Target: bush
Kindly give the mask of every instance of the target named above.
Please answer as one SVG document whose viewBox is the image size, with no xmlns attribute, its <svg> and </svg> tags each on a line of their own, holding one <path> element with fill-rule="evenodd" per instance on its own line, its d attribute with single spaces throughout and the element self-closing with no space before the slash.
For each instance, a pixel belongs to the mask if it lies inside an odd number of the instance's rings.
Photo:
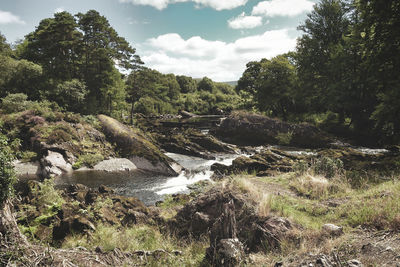
<svg viewBox="0 0 400 267">
<path fill-rule="evenodd" d="M 337 175 L 343 174 L 344 170 L 343 167 L 343 162 L 339 159 L 334 159 L 327 157 L 322 157 L 318 159 L 313 163 L 313 169 L 315 174 L 322 175 L 326 177 L 327 178 L 331 178 Z"/>
<path fill-rule="evenodd" d="M 282 145 L 289 145 L 291 141 L 293 136 L 293 132 L 289 132 L 285 133 L 281 132 L 277 134 L 276 138 L 279 144 Z"/>
<path fill-rule="evenodd" d="M 16 93 L 18 94 L 10 94 L 3 98 L 2 99 L 1 107 L 4 112 L 8 114 L 13 113 L 20 112 L 27 109 L 27 105 L 29 104 L 29 101 L 27 101 L 27 95 L 20 93 Z"/>
<path fill-rule="evenodd" d="M 0 207 L 2 207 L 4 203 L 13 193 L 13 185 L 16 180 L 14 169 L 12 163 L 13 158 L 11 150 L 8 146 L 7 140 L 4 136 L 0 134 Z"/>
</svg>

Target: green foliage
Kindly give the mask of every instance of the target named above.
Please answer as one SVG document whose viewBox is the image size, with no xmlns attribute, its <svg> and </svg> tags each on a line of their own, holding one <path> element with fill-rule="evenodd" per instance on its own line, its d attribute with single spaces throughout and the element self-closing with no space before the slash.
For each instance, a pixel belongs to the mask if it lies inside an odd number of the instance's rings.
<svg viewBox="0 0 400 267">
<path fill-rule="evenodd" d="M 22 93 L 17 93 L 15 94 L 10 94 L 5 97 L 1 99 L 1 107 L 4 112 L 9 114 L 10 113 L 14 113 L 22 111 L 27 109 L 27 103 L 28 105 L 27 99 L 27 95 L 26 95 Z"/>
<path fill-rule="evenodd" d="M 57 85 L 57 98 L 59 99 L 58 103 L 62 106 L 69 110 L 77 112 L 84 109 L 84 101 L 88 91 L 87 91 L 85 83 L 80 81 L 77 79 L 71 79 L 73 80 L 66 81 Z"/>
<path fill-rule="evenodd" d="M 14 169 L 12 163 L 13 157 L 12 152 L 8 145 L 7 139 L 2 135 L 0 133 L 0 209 L 4 203 L 13 193 L 13 185 L 16 180 Z"/>
<path fill-rule="evenodd" d="M 156 258 L 148 257 L 146 265 L 153 266 L 158 266 L 162 265 L 169 266 L 200 266 L 205 254 L 205 250 L 208 244 L 205 240 L 187 242 L 181 241 L 167 235 L 163 234 L 155 227 L 144 225 L 137 225 L 131 228 L 122 228 L 115 226 L 107 226 L 100 224 L 96 226 L 96 231 L 91 235 L 90 239 L 85 235 L 79 235 L 68 237 L 62 246 L 66 248 L 74 248 L 78 246 L 82 246 L 91 249 L 99 247 L 106 251 L 111 251 L 117 247 L 123 251 L 132 252 L 140 250 L 152 251 L 160 249 L 170 252 L 174 250 L 181 250 L 184 255 L 177 257 L 171 256 Z"/>
<path fill-rule="evenodd" d="M 343 174 L 344 170 L 343 162 L 339 159 L 337 159 L 326 157 L 320 157 L 313 162 L 312 167 L 315 174 L 323 175 L 327 178 L 331 178 L 337 175 Z"/>
<path fill-rule="evenodd" d="M 98 163 L 104 159 L 103 155 L 97 153 L 95 154 L 86 154 L 80 155 L 78 159 L 73 166 L 74 169 L 78 169 L 84 165 L 87 167 L 92 168 Z"/>
<path fill-rule="evenodd" d="M 215 91 L 215 85 L 213 81 L 207 77 L 204 77 L 203 79 L 198 82 L 198 90 L 201 91 L 205 91 L 210 92 L 210 93 Z"/>
<path fill-rule="evenodd" d="M 282 145 L 289 145 L 291 142 L 293 136 L 293 132 L 282 132 L 281 134 L 281 132 L 277 134 L 276 139 L 277 139 L 279 144 Z"/>
</svg>

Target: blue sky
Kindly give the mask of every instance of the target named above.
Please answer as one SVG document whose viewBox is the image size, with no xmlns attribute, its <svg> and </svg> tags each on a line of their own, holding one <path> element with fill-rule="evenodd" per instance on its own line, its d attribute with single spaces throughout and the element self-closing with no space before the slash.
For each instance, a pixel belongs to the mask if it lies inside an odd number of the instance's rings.
<svg viewBox="0 0 400 267">
<path fill-rule="evenodd" d="M 296 39 L 301 33 L 295 29 L 306 17 L 307 13 L 311 11 L 315 0 L 127 0 L 0 0 L 0 32 L 7 37 L 8 42 L 14 42 L 33 31 L 42 19 L 52 17 L 55 12 L 62 11 L 67 11 L 73 14 L 93 9 L 98 11 L 107 18 L 120 35 L 126 38 L 137 51 L 147 66 L 158 70 L 164 73 L 182 74 L 194 77 L 202 77 L 207 76 L 217 81 L 229 81 L 239 79 L 247 62 L 271 57 L 294 49 Z"/>
</svg>

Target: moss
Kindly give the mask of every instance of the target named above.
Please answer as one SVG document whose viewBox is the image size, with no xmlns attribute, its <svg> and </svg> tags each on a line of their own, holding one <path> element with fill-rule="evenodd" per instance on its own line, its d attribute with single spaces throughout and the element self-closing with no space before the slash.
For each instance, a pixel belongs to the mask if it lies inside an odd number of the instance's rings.
<svg viewBox="0 0 400 267">
<path fill-rule="evenodd" d="M 168 161 L 168 159 L 155 145 L 148 141 L 144 134 L 140 130 L 136 128 L 132 128 L 125 125 L 110 117 L 103 115 L 99 115 L 98 117 L 101 123 L 106 134 L 110 139 L 111 141 L 115 143 L 118 150 L 121 156 L 126 157 L 136 156 L 145 158 L 155 164 L 161 161 Z"/>
<path fill-rule="evenodd" d="M 78 160 L 74 163 L 73 167 L 74 169 L 78 169 L 84 165 L 90 168 L 92 168 L 98 163 L 104 159 L 103 155 L 96 153 L 94 154 L 84 154 L 79 156 Z"/>
</svg>

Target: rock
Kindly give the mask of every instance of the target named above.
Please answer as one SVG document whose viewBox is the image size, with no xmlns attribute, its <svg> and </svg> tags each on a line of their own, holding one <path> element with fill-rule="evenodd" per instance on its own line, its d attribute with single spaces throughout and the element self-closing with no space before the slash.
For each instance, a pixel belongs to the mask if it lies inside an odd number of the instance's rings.
<svg viewBox="0 0 400 267">
<path fill-rule="evenodd" d="M 221 239 L 216 247 L 216 257 L 214 261 L 217 264 L 214 266 L 224 266 L 228 267 L 239 266 L 244 260 L 244 251 L 243 244 L 236 238 L 232 238 L 228 239 Z"/>
<path fill-rule="evenodd" d="M 255 146 L 269 144 L 277 144 L 288 145 L 307 148 L 316 148 L 327 147 L 332 142 L 328 136 L 312 125 L 306 124 L 292 124 L 260 115 L 241 112 L 232 113 L 232 114 L 220 123 L 221 124 L 211 129 L 210 133 L 220 138 L 224 141 L 230 143 L 244 146 L 248 145 Z"/>
<path fill-rule="evenodd" d="M 135 170 L 138 168 L 130 160 L 123 158 L 112 158 L 114 159 L 105 160 L 100 162 L 94 166 L 94 170 L 110 172 L 131 171 Z"/>
<path fill-rule="evenodd" d="M 67 217 L 63 217 L 63 218 L 58 224 L 53 227 L 53 239 L 56 240 L 61 240 L 63 239 L 68 235 L 72 233 L 83 233 L 90 230 L 94 231 L 96 229 L 93 223 L 91 222 L 86 218 L 82 215 L 74 215 Z"/>
<path fill-rule="evenodd" d="M 122 218 L 121 224 L 125 226 L 131 226 L 137 224 L 142 224 L 148 222 L 148 218 L 149 219 L 147 215 L 141 212 L 135 211 L 131 209 L 130 208 L 123 219 Z"/>
<path fill-rule="evenodd" d="M 322 230 L 329 234 L 329 235 L 334 236 L 339 236 L 343 234 L 343 228 L 335 225 L 333 224 L 325 224 L 322 226 Z"/>
<path fill-rule="evenodd" d="M 181 114 L 182 118 L 190 118 L 198 116 L 194 114 L 183 110 L 180 110 L 179 113 L 180 116 Z"/>
<path fill-rule="evenodd" d="M 58 176 L 64 173 L 67 173 L 72 171 L 72 165 L 69 163 L 67 163 L 62 154 L 49 150 L 47 154 L 48 155 L 41 159 L 41 163 L 43 167 L 43 173 L 48 176 Z"/>
<path fill-rule="evenodd" d="M 100 185 L 98 189 L 99 193 L 104 194 L 113 194 L 114 192 L 114 190 L 104 185 Z"/>
<path fill-rule="evenodd" d="M 160 173 L 169 176 L 176 176 L 179 174 L 170 166 L 174 161 L 161 153 L 157 147 L 149 141 L 139 129 L 134 129 L 129 127 L 110 117 L 103 115 L 98 115 L 98 118 L 107 137 L 111 142 L 116 144 L 119 154 L 125 158 L 127 158 L 139 169 Z"/>
<path fill-rule="evenodd" d="M 233 200 L 223 205 L 223 211 L 221 216 L 214 224 L 210 233 L 210 246 L 207 250 L 206 255 L 206 260 L 214 266 L 225 266 L 229 267 L 233 266 L 237 266 L 243 261 L 244 257 L 244 251 L 243 244 L 237 238 L 237 229 L 235 211 L 235 206 Z"/>
<path fill-rule="evenodd" d="M 14 169 L 18 177 L 29 178 L 38 178 L 41 176 L 42 172 L 40 164 L 38 161 L 25 163 L 18 160 L 14 160 L 13 163 Z"/>
<path fill-rule="evenodd" d="M 251 203 L 248 203 L 239 193 L 228 191 L 219 191 L 216 187 L 207 192 L 201 194 L 195 199 L 185 205 L 168 224 L 170 231 L 175 233 L 180 237 L 187 237 L 198 238 L 213 229 L 224 210 L 224 205 L 232 201 L 235 208 L 236 236 L 243 244 L 246 244 L 246 252 L 254 252 L 265 251 L 265 244 L 268 244 L 268 248 L 272 250 L 276 249 L 280 249 L 280 242 L 286 238 L 287 234 L 293 227 L 291 223 L 286 219 L 274 216 L 263 217 L 258 215 Z M 210 240 L 216 239 L 231 238 L 232 237 L 224 233 L 225 230 L 223 228 L 211 231 Z"/>
<path fill-rule="evenodd" d="M 326 267 L 332 267 L 334 266 L 331 262 L 327 256 L 323 255 L 316 260 L 316 264 L 320 264 L 317 266 Z"/>
<path fill-rule="evenodd" d="M 101 207 L 99 211 L 100 216 L 103 221 L 111 225 L 118 225 L 120 224 L 120 220 L 116 217 L 112 209 L 113 208 L 107 207 Z"/>
<path fill-rule="evenodd" d="M 89 188 L 84 185 L 80 184 L 72 184 L 71 186 L 70 184 L 66 190 L 66 191 L 72 198 L 82 203 L 86 202 L 86 196 L 89 190 Z"/>
<path fill-rule="evenodd" d="M 347 262 L 348 266 L 349 267 L 362 267 L 363 265 L 361 262 L 355 259 L 351 260 L 350 260 Z"/>
<path fill-rule="evenodd" d="M 292 171 L 292 166 L 294 162 L 291 158 L 280 155 L 268 149 L 264 151 L 257 153 L 250 157 L 242 156 L 237 158 L 233 161 L 231 166 L 226 166 L 219 164 L 213 164 L 212 168 L 217 174 L 220 173 L 227 174 L 232 173 L 251 172 L 255 172 L 259 176 L 263 176 L 270 175 L 271 171 L 286 172 Z"/>
<path fill-rule="evenodd" d="M 193 215 L 192 222 L 192 228 L 191 230 L 196 234 L 207 232 L 207 230 L 211 227 L 211 223 L 210 216 L 201 212 L 197 212 Z"/>
</svg>

